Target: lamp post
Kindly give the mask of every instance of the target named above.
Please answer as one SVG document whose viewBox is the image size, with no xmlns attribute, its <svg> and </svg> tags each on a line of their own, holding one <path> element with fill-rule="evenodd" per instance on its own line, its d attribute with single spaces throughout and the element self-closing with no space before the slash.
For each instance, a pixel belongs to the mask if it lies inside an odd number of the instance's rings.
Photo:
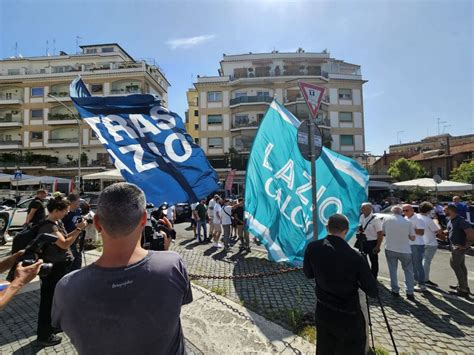
<svg viewBox="0 0 474 355">
<path fill-rule="evenodd" d="M 79 152 L 78 165 L 78 183 L 76 189 L 76 190 L 79 195 L 81 191 L 81 170 L 82 148 L 82 139 L 81 124 L 79 119 L 77 115 L 66 105 L 62 102 L 56 97 L 54 95 L 48 94 L 47 96 L 53 99 L 61 105 L 69 112 L 72 114 L 72 115 L 76 120 L 78 127 L 79 141 L 78 148 Z"/>
</svg>

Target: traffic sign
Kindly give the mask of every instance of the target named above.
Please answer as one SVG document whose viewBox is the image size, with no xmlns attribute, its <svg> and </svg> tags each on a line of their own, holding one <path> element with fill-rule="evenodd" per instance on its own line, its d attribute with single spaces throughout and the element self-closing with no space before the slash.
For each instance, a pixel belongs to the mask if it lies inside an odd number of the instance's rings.
<svg viewBox="0 0 474 355">
<path fill-rule="evenodd" d="M 302 155 L 306 160 L 311 161 L 310 153 L 311 153 L 310 149 L 309 140 L 309 130 L 310 120 L 304 120 L 300 125 L 297 132 L 297 142 L 299 150 Z M 314 141 L 315 155 L 314 160 L 318 159 L 321 153 L 322 147 L 322 136 L 320 131 L 318 127 L 314 124 Z"/>
<path fill-rule="evenodd" d="M 305 100 L 309 108 L 312 118 L 315 119 L 317 115 L 323 96 L 325 89 L 324 87 L 319 86 L 312 84 L 303 82 L 299 82 L 299 86 Z"/>
</svg>

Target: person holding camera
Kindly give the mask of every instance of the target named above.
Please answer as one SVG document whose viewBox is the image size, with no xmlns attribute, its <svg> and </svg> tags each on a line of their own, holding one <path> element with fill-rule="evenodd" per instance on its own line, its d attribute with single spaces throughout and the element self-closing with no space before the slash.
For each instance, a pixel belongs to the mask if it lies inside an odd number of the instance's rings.
<svg viewBox="0 0 474 355">
<path fill-rule="evenodd" d="M 0 310 L 4 308 L 11 300 L 15 294 L 17 294 L 22 287 L 34 279 L 40 270 L 43 261 L 40 259 L 33 264 L 28 266 L 22 266 L 20 262 L 16 268 L 15 276 L 11 283 L 0 283 Z M 16 253 L 7 257 L 0 261 L 0 273 L 5 272 L 12 268 L 15 263 L 19 257 L 23 256 L 23 250 Z"/>
<path fill-rule="evenodd" d="M 60 279 L 69 272 L 73 261 L 73 256 L 70 247 L 82 233 L 87 224 L 85 221 L 75 224 L 75 229 L 68 234 L 62 221 L 68 211 L 69 201 L 59 196 L 55 198 L 50 199 L 47 206 L 48 214 L 47 219 L 50 223 L 43 224 L 38 230 L 38 234 L 47 233 L 55 235 L 58 239 L 55 244 L 47 246 L 43 252 L 43 260 L 53 264 L 51 272 L 47 275 L 41 277 L 40 302 L 38 317 L 37 334 L 37 340 L 40 345 L 45 346 L 53 346 L 60 343 L 62 338 L 54 334 L 54 329 L 51 324 L 51 314 L 52 304 L 56 286 Z"/>
<path fill-rule="evenodd" d="M 307 278 L 314 278 L 316 285 L 315 289 L 317 302 L 316 306 L 317 348 L 316 353 L 321 355 L 342 354 L 365 354 L 366 334 L 364 317 L 361 309 L 358 289 L 363 290 L 369 297 L 378 297 L 377 283 L 371 272 L 367 262 L 359 252 L 350 247 L 345 238 L 349 228 L 349 221 L 344 215 L 334 214 L 329 218 L 327 226 L 328 236 L 324 239 L 311 241 L 306 248 L 303 265 L 303 270 Z"/>
<path fill-rule="evenodd" d="M 192 302 L 192 292 L 186 269 L 181 258 L 177 253 L 169 251 L 148 251 L 143 249 L 140 244 L 141 233 L 147 221 L 145 197 L 144 192 L 135 185 L 127 183 L 117 183 L 106 188 L 99 197 L 94 223 L 103 240 L 103 253 L 95 263 L 67 275 L 57 285 L 52 313 L 53 324 L 61 329 L 68 335 L 79 354 L 185 354 L 184 338 L 180 320 L 181 305 Z"/>
<path fill-rule="evenodd" d="M 358 243 L 362 243 L 363 248 L 363 252 L 369 259 L 372 273 L 376 280 L 377 279 L 379 268 L 378 257 L 381 247 L 383 239 L 382 221 L 373 213 L 373 207 L 371 203 L 367 202 L 362 204 L 361 209 L 362 214 L 361 214 L 359 222 L 359 230 L 358 237 L 363 239 Z"/>
</svg>

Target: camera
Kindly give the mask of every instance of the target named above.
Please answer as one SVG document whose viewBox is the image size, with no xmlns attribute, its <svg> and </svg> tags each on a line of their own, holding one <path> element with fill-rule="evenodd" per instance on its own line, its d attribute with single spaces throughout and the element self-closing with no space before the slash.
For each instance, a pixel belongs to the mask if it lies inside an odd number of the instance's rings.
<svg viewBox="0 0 474 355">
<path fill-rule="evenodd" d="M 365 233 L 362 227 L 363 226 L 359 226 L 358 232 L 356 234 L 356 238 L 359 243 L 363 243 L 367 241 L 367 238 Z"/>
<path fill-rule="evenodd" d="M 44 251 L 45 246 L 55 243 L 57 241 L 58 237 L 52 234 L 42 233 L 33 239 L 27 246 L 24 253 L 17 261 L 13 267 L 11 268 L 7 277 L 7 280 L 11 282 L 15 277 L 15 273 L 17 264 L 21 262 L 23 266 L 28 266 L 34 264 L 39 259 L 38 255 Z M 38 274 L 40 277 L 47 276 L 51 272 L 53 265 L 52 263 L 43 263 Z"/>
<path fill-rule="evenodd" d="M 89 224 L 93 224 L 93 219 L 91 218 L 86 218 L 85 221 Z M 84 219 L 83 217 L 79 217 L 78 219 L 77 217 L 76 223 L 81 223 Z"/>
</svg>

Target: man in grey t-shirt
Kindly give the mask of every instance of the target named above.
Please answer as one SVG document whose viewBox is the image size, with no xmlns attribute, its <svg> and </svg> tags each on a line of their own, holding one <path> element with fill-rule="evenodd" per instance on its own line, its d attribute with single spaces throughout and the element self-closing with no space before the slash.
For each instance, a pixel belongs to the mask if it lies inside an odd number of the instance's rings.
<svg viewBox="0 0 474 355">
<path fill-rule="evenodd" d="M 94 264 L 65 276 L 56 286 L 52 315 L 53 326 L 61 328 L 69 337 L 80 354 L 184 354 L 184 338 L 180 321 L 181 306 L 192 301 L 191 288 L 185 267 L 179 255 L 173 252 L 148 252 L 140 247 L 140 234 L 146 222 L 145 197 L 142 191 L 134 185 L 120 182 L 105 189 L 100 196 L 94 222 L 97 229 L 102 235 L 104 246 L 103 254 Z M 170 246 L 167 240 L 165 247 Z"/>
</svg>

